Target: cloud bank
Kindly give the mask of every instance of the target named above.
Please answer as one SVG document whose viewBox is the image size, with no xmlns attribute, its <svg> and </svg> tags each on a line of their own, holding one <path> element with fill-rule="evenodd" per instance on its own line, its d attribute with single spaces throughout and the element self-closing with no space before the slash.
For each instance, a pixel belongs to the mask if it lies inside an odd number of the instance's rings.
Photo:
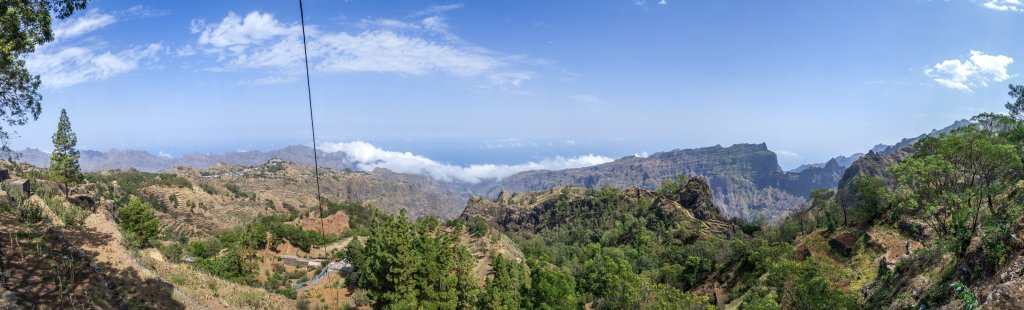
<svg viewBox="0 0 1024 310">
<path fill-rule="evenodd" d="M 559 156 L 539 161 L 513 165 L 479 164 L 463 166 L 441 163 L 423 156 L 407 152 L 386 151 L 362 140 L 353 142 L 331 143 L 319 147 L 324 152 L 341 152 L 354 163 L 359 170 L 370 171 L 376 168 L 385 168 L 396 172 L 425 175 L 437 180 L 476 183 L 486 180 L 500 179 L 522 171 L 537 170 L 557 170 L 590 166 L 611 162 L 611 158 L 591 154 L 568 158 Z"/>
<path fill-rule="evenodd" d="M 1010 57 L 1002 55 L 988 55 L 982 52 L 972 50 L 968 59 L 964 60 L 956 59 L 946 60 L 936 64 L 924 71 L 925 75 L 932 78 L 936 82 L 945 87 L 970 93 L 974 87 L 987 87 L 990 82 L 1002 82 L 1010 78 L 1006 68 L 1015 61 Z"/>
</svg>

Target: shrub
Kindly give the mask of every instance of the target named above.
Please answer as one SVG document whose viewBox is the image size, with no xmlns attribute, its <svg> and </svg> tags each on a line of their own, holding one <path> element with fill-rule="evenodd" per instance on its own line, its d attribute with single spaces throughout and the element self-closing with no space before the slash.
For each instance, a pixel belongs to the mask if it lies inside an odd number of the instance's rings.
<svg viewBox="0 0 1024 310">
<path fill-rule="evenodd" d="M 184 246 L 180 243 L 174 242 L 176 243 L 171 243 L 167 245 L 163 245 L 159 247 L 160 252 L 169 260 L 172 262 L 179 262 L 183 255 L 184 250 Z"/>
<path fill-rule="evenodd" d="M 22 201 L 18 208 L 18 217 L 21 222 L 28 223 L 37 223 L 43 220 L 43 212 L 41 207 L 35 202 L 27 199 Z"/>
<path fill-rule="evenodd" d="M 49 196 L 44 199 L 44 201 L 49 208 L 63 221 L 65 225 L 72 226 L 76 226 L 82 224 L 88 215 L 88 212 L 80 207 L 65 202 L 56 196 Z"/>
<path fill-rule="evenodd" d="M 249 197 L 250 195 L 238 186 L 237 184 L 233 183 L 226 183 L 225 182 L 224 187 L 236 197 L 239 198 L 245 197 Z"/>
<path fill-rule="evenodd" d="M 140 248 L 150 246 L 150 242 L 159 234 L 159 223 L 155 216 L 152 208 L 149 204 L 144 202 L 138 196 L 133 196 L 125 206 L 121 207 L 118 211 L 118 216 L 120 220 L 120 227 L 125 239 L 131 246 Z"/>
<path fill-rule="evenodd" d="M 473 236 L 480 238 L 487 234 L 489 227 L 483 219 L 478 217 L 474 219 L 470 226 L 470 231 Z"/>
<path fill-rule="evenodd" d="M 370 300 L 367 291 L 364 289 L 357 289 L 352 293 L 352 298 L 356 306 L 370 306 Z"/>
<path fill-rule="evenodd" d="M 202 190 L 208 194 L 213 195 L 217 195 L 219 192 L 216 188 L 211 185 L 207 183 L 200 183 L 200 186 Z"/>
<path fill-rule="evenodd" d="M 160 197 L 150 194 L 146 194 L 141 196 L 141 198 L 145 203 L 149 205 L 156 210 L 166 213 L 170 210 L 168 206 Z"/>
<path fill-rule="evenodd" d="M 20 188 L 14 186 L 8 182 L 3 182 L 0 186 L 0 188 L 7 193 L 9 197 L 13 200 L 15 206 L 20 206 L 27 196 Z"/>
</svg>

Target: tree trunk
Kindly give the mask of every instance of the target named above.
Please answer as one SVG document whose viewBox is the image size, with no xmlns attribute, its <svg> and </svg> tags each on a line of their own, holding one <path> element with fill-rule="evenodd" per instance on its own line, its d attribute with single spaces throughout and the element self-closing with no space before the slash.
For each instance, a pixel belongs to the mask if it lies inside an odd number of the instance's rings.
<svg viewBox="0 0 1024 310">
<path fill-rule="evenodd" d="M 842 207 L 844 219 L 844 226 L 848 225 L 847 214 L 847 209 L 845 205 L 842 206 Z"/>
</svg>

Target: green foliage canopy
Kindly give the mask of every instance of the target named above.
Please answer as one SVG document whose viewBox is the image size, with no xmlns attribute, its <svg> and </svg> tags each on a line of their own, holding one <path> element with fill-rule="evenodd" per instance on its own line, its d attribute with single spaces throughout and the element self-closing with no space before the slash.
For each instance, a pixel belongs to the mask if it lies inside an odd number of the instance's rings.
<svg viewBox="0 0 1024 310">
<path fill-rule="evenodd" d="M 126 241 L 132 246 L 141 248 L 150 246 L 152 242 L 159 233 L 159 223 L 151 206 L 137 197 L 132 197 L 127 204 L 118 209 L 119 225 Z"/>
<path fill-rule="evenodd" d="M 51 25 L 54 16 L 62 20 L 85 8 L 87 0 L 25 0 L 23 1 L 0 1 L 0 73 L 4 78 L 0 79 L 0 121 L 8 126 L 18 126 L 26 124 L 30 118 L 34 120 L 40 115 L 42 97 L 38 92 L 40 77 L 29 72 L 23 57 L 35 51 L 36 46 L 55 40 Z M 8 145 L 11 135 L 10 130 L 0 125 L 0 151 L 10 153 Z"/>
<path fill-rule="evenodd" d="M 66 110 L 62 109 L 58 124 L 57 130 L 53 135 L 52 140 L 55 148 L 51 154 L 50 166 L 48 172 L 50 179 L 56 182 L 64 185 L 64 193 L 67 197 L 70 186 L 80 183 L 83 179 L 79 163 L 80 152 L 76 149 L 77 141 L 77 135 L 72 131 L 70 121 L 67 115 Z"/>
</svg>

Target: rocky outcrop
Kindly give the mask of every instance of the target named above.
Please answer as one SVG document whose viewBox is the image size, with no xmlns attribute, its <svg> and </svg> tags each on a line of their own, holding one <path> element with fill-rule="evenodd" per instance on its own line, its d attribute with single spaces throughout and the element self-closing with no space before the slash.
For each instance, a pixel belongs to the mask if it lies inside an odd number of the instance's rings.
<svg viewBox="0 0 1024 310">
<path fill-rule="evenodd" d="M 687 182 L 681 195 L 680 204 L 685 208 L 691 210 L 695 217 L 702 220 L 715 219 L 723 219 L 718 209 L 713 200 L 710 187 L 702 177 L 698 176 L 691 179 Z"/>
<path fill-rule="evenodd" d="M 983 309 L 1013 309 L 1021 307 L 1024 303 L 1024 279 L 1018 279 L 995 286 L 987 297 L 986 303 L 984 304 Z"/>
<path fill-rule="evenodd" d="M 844 205 L 855 205 L 853 194 L 853 181 L 860 176 L 870 176 L 880 178 L 891 186 L 894 182 L 892 175 L 888 172 L 888 168 L 902 161 L 912 155 L 914 150 L 912 146 L 907 146 L 902 148 L 888 153 L 871 151 L 867 154 L 854 162 L 850 167 L 846 169 L 837 185 L 837 191 Z"/>
</svg>

